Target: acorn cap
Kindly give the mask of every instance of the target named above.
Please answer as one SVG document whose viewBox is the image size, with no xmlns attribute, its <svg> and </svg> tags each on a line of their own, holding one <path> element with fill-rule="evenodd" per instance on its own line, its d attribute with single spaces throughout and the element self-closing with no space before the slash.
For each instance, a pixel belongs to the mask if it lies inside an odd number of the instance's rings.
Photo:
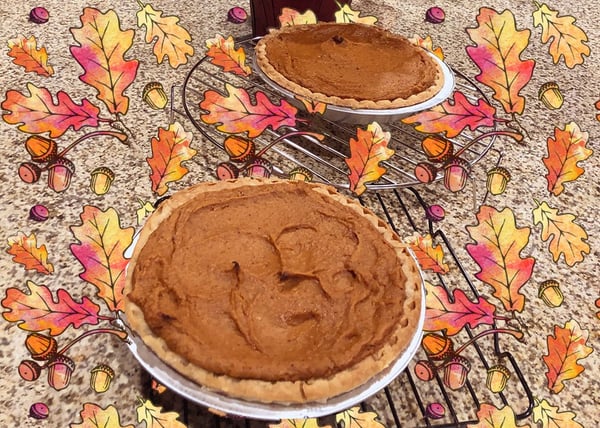
<svg viewBox="0 0 600 428">
<path fill-rule="evenodd" d="M 495 372 L 499 372 L 503 374 L 507 377 L 510 377 L 511 373 L 510 372 L 505 366 L 501 365 L 497 365 L 490 367 L 487 371 L 488 373 Z"/>
<path fill-rule="evenodd" d="M 302 167 L 296 167 L 290 171 L 289 176 L 290 179 L 309 182 L 313 180 L 313 173 L 306 168 Z"/>
<path fill-rule="evenodd" d="M 511 178 L 511 175 L 509 171 L 505 168 L 498 166 L 489 170 L 487 173 L 488 176 L 494 174 L 499 174 L 505 177 L 505 178 L 508 182 Z"/>
<path fill-rule="evenodd" d="M 106 175 L 111 181 L 114 180 L 115 176 L 114 172 L 110 169 L 106 167 L 99 167 L 95 169 L 91 172 L 92 176 L 100 174 Z"/>
<path fill-rule="evenodd" d="M 541 298 L 545 290 L 549 288 L 559 288 L 560 286 L 559 282 L 553 279 L 551 279 L 542 282 L 539 287 L 538 293 L 538 297 Z"/>
<path fill-rule="evenodd" d="M 105 373 L 112 379 L 115 375 L 115 373 L 113 369 L 109 366 L 105 364 L 99 364 L 98 366 L 94 367 L 91 371 L 92 374 L 99 372 L 101 372 Z"/>
<path fill-rule="evenodd" d="M 58 166 L 62 166 L 68 169 L 71 173 L 75 173 L 75 166 L 73 162 L 66 158 L 62 157 L 59 157 L 55 159 L 48 165 L 48 169 L 51 169 Z"/>
<path fill-rule="evenodd" d="M 559 87 L 557 83 L 555 82 L 548 82 L 543 84 L 542 84 L 538 92 L 538 97 L 542 97 L 543 94 L 548 90 L 559 90 Z"/>
<path fill-rule="evenodd" d="M 444 365 L 447 366 L 457 364 L 463 366 L 468 372 L 471 368 L 471 362 L 466 358 L 459 355 L 455 355 Z"/>
<path fill-rule="evenodd" d="M 48 361 L 47 368 L 49 369 L 54 366 L 60 364 L 64 365 L 70 368 L 71 371 L 75 369 L 75 364 L 72 359 L 66 356 L 59 354 L 58 353 L 49 363 Z"/>
</svg>

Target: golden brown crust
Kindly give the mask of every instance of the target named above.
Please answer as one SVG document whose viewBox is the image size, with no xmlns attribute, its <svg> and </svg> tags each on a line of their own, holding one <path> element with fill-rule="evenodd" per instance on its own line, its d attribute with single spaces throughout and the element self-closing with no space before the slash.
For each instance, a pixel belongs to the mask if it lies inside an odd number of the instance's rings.
<svg viewBox="0 0 600 428">
<path fill-rule="evenodd" d="M 352 367 L 325 379 L 312 379 L 308 381 L 279 381 L 273 382 L 249 379 L 237 379 L 224 375 L 216 375 L 189 362 L 169 349 L 164 340 L 153 333 L 146 322 L 142 310 L 127 297 L 133 287 L 131 278 L 140 252 L 154 230 L 180 206 L 206 192 L 216 192 L 233 189 L 243 186 L 254 186 L 275 185 L 286 182 L 279 180 L 240 179 L 229 181 L 202 183 L 177 193 L 159 207 L 150 217 L 142 229 L 129 265 L 125 289 L 125 312 L 127 321 L 133 332 L 141 337 L 142 341 L 168 365 L 198 384 L 231 396 L 251 401 L 287 403 L 322 402 L 358 387 L 389 366 L 401 355 L 417 332 L 421 309 L 421 278 L 417 267 L 406 247 L 386 224 L 371 212 L 354 200 L 341 195 L 334 189 L 328 186 L 317 184 L 310 184 L 313 190 L 327 196 L 337 203 L 350 207 L 359 215 L 369 219 L 370 223 L 380 231 L 385 241 L 395 249 L 398 257 L 402 262 L 402 268 L 407 279 L 405 287 L 406 299 L 402 304 L 404 308 L 403 316 L 387 343 L 375 354 L 359 362 Z"/>
<path fill-rule="evenodd" d="M 268 51 L 269 44 L 280 35 L 304 31 L 316 31 L 319 27 L 346 26 L 356 26 L 361 27 L 361 31 L 372 31 L 374 36 L 404 45 L 410 43 L 403 37 L 377 27 L 354 23 L 350 24 L 319 23 L 315 24 L 296 25 L 284 27 L 280 29 L 272 29 L 270 33 L 259 40 L 255 48 L 255 57 L 257 65 L 265 76 L 279 86 L 293 93 L 299 97 L 308 99 L 314 102 L 320 102 L 337 106 L 355 109 L 372 109 L 377 110 L 394 109 L 416 105 L 434 97 L 442 88 L 444 84 L 444 77 L 441 67 L 431 56 L 419 47 L 411 45 L 415 52 L 425 61 L 427 66 L 434 69 L 435 77 L 429 86 L 411 95 L 385 99 L 357 99 L 357 97 L 331 95 L 319 91 L 312 90 L 293 80 L 293 76 L 286 76 L 284 72 L 274 67 L 269 58 Z M 371 81 L 372 75 L 364 76 L 365 87 Z M 332 64 L 326 72 L 339 68 L 341 64 Z M 352 62 L 355 58 L 351 55 L 347 55 L 348 65 L 352 66 Z M 294 52 L 289 52 L 289 56 L 293 57 Z M 380 63 L 385 64 L 379 57 Z"/>
</svg>

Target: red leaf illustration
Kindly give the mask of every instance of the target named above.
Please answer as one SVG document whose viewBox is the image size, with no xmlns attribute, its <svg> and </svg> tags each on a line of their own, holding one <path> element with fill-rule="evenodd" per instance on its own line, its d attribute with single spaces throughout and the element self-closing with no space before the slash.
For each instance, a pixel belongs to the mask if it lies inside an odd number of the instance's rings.
<svg viewBox="0 0 600 428">
<path fill-rule="evenodd" d="M 81 278 L 98 289 L 98 296 L 105 300 L 109 309 L 114 312 L 123 309 L 123 291 L 125 283 L 125 271 L 128 261 L 124 256 L 124 252 L 131 243 L 133 238 L 134 229 L 130 227 L 123 230 L 120 226 L 120 220 L 117 212 L 112 207 L 104 211 L 92 206 L 85 206 L 80 216 L 82 224 L 78 226 L 72 226 L 71 230 L 78 243 L 70 246 L 72 252 L 84 268 L 84 272 L 80 274 Z"/>
<path fill-rule="evenodd" d="M 472 131 L 480 127 L 485 126 L 491 127 L 494 126 L 495 120 L 496 109 L 483 99 L 479 99 L 476 104 L 472 104 L 461 91 L 454 92 L 454 100 L 448 100 L 437 106 L 401 120 L 408 124 L 418 124 L 415 129 L 424 133 L 445 133 L 447 138 L 453 138 L 457 136 L 467 127 Z"/>
<path fill-rule="evenodd" d="M 282 126 L 295 126 L 297 109 L 283 99 L 279 105 L 271 102 L 263 92 L 256 92 L 256 103 L 252 102 L 248 93 L 245 89 L 226 84 L 226 96 L 211 90 L 205 92 L 204 99 L 200 104 L 201 109 L 209 112 L 200 116 L 203 121 L 208 124 L 218 124 L 217 130 L 227 133 L 234 134 L 247 132 L 249 138 L 258 137 L 269 125 L 274 131 Z"/>
<path fill-rule="evenodd" d="M 124 55 L 132 45 L 134 30 L 121 31 L 118 15 L 111 9 L 105 15 L 95 8 L 85 8 L 81 18 L 82 27 L 76 28 L 71 28 L 71 33 L 79 45 L 70 47 L 71 54 L 84 70 L 84 74 L 79 79 L 98 90 L 98 99 L 104 102 L 111 113 L 116 114 L 127 114 L 130 99 L 122 94 L 134 80 L 136 76 L 139 63 L 137 60 L 125 60 Z"/>
<path fill-rule="evenodd" d="M 31 281 L 27 281 L 28 292 L 22 292 L 15 288 L 8 288 L 6 298 L 2 300 L 2 306 L 9 310 L 3 313 L 3 317 L 10 322 L 16 322 L 21 329 L 37 332 L 47 330 L 51 336 L 59 335 L 71 325 L 76 329 L 86 324 L 91 325 L 97 325 L 101 318 L 99 314 L 100 307 L 84 296 L 80 302 L 75 301 L 66 290 L 62 289 L 57 290 L 56 299 L 45 285 L 38 286 Z"/>
<path fill-rule="evenodd" d="M 60 137 L 70 128 L 77 130 L 85 126 L 97 127 L 99 123 L 99 109 L 85 99 L 79 104 L 75 103 L 64 91 L 58 91 L 55 102 L 51 93 L 46 88 L 39 88 L 28 82 L 27 87 L 30 95 L 26 95 L 14 90 L 9 90 L 6 94 L 6 99 L 2 102 L 1 107 L 10 112 L 3 115 L 3 120 L 10 124 L 22 124 L 17 128 L 25 133 L 38 134 L 48 132 L 50 137 L 55 138 Z"/>
<path fill-rule="evenodd" d="M 10 57 L 14 58 L 13 63 L 20 66 L 24 67 L 26 72 L 34 72 L 39 75 L 48 77 L 53 75 L 54 71 L 52 66 L 48 64 L 48 55 L 45 47 L 37 48 L 37 42 L 34 36 L 27 38 L 20 36 L 18 38 L 9 40 L 8 45 L 10 49 L 8 53 Z"/>
<path fill-rule="evenodd" d="M 51 274 L 54 270 L 53 265 L 47 261 L 48 254 L 45 245 L 37 246 L 37 239 L 34 233 L 28 236 L 24 234 L 21 236 L 10 238 L 8 239 L 9 249 L 6 251 L 13 256 L 13 261 L 23 265 L 26 270 L 35 270 L 40 273 L 45 274 Z"/>
<path fill-rule="evenodd" d="M 426 300 L 426 310 L 424 330 L 429 331 L 440 331 L 445 330 L 448 336 L 456 335 L 467 325 L 472 328 L 482 324 L 493 324 L 496 307 L 483 298 L 479 296 L 476 301 L 471 301 L 461 289 L 455 289 L 449 294 L 443 286 L 434 286 L 425 281 L 426 291 L 427 291 Z"/>
<path fill-rule="evenodd" d="M 226 72 L 230 72 L 238 75 L 247 76 L 251 74 L 252 70 L 246 63 L 246 54 L 243 48 L 235 49 L 235 42 L 233 36 L 229 36 L 226 40 L 222 35 L 217 34 L 215 38 L 207 40 L 205 44 L 208 49 L 206 55 L 211 58 L 211 63 L 220 67 Z"/>
<path fill-rule="evenodd" d="M 476 243 L 467 245 L 466 249 L 470 255 L 479 266 L 481 270 L 475 275 L 478 279 L 493 287 L 495 291 L 493 295 L 501 300 L 506 310 L 522 312 L 526 298 L 519 291 L 524 284 L 530 279 L 535 261 L 532 257 L 521 258 L 520 254 L 528 242 L 530 234 L 530 228 L 517 228 L 513 212 L 507 208 L 499 212 L 492 207 L 483 205 L 477 215 L 478 224 L 474 226 L 467 226 L 467 230 Z"/>
<path fill-rule="evenodd" d="M 468 46 L 465 50 L 482 72 L 475 77 L 478 81 L 486 85 L 495 91 L 493 98 L 500 102 L 507 113 L 522 114 L 525 104 L 525 98 L 519 94 L 522 89 L 531 79 L 535 64 L 535 60 L 521 60 L 520 55 L 528 45 L 530 36 L 530 30 L 517 30 L 514 16 L 511 11 L 507 10 L 500 14 L 493 10 L 485 7 L 480 9 L 477 19 L 479 27 L 466 29 L 475 46 Z"/>
<path fill-rule="evenodd" d="M 564 387 L 564 381 L 573 379 L 584 371 L 584 367 L 578 364 L 578 360 L 585 358 L 593 352 L 592 348 L 586 345 L 589 334 L 587 330 L 583 330 L 575 320 L 571 320 L 566 323 L 564 328 L 557 326 L 554 327 L 554 335 L 547 336 L 548 355 L 544 355 L 543 359 L 548 369 L 546 376 L 548 380 L 548 388 L 554 393 L 559 393 Z"/>
</svg>

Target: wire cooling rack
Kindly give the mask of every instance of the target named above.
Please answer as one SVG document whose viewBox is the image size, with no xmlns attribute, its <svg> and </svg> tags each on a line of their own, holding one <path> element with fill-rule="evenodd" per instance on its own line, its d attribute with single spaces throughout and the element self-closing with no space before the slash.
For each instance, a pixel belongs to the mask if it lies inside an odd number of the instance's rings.
<svg viewBox="0 0 600 428">
<path fill-rule="evenodd" d="M 527 381 L 519 367 L 518 358 L 505 346 L 512 338 L 493 333 L 473 342 L 462 354 L 470 361 L 471 369 L 464 386 L 457 390 L 449 390 L 439 372 L 428 382 L 418 379 L 414 373 L 415 361 L 428 359 L 423 350 L 419 351 L 407 369 L 386 388 L 360 405 L 361 412 L 375 412 L 380 422 L 387 427 L 430 427 L 439 428 L 464 427 L 477 422 L 476 412 L 482 403 L 490 403 L 499 408 L 508 405 L 515 411 L 517 419 L 524 419 L 532 413 L 534 400 Z M 420 183 L 413 174 L 415 164 L 427 160 L 419 144 L 423 137 L 411 127 L 400 123 L 392 123 L 385 126 L 393 134 L 389 145 L 397 152 L 385 165 L 388 170 L 384 178 L 368 186 L 369 191 L 359 198 L 360 202 L 385 219 L 400 236 L 408 236 L 415 233 L 431 236 L 435 245 L 441 245 L 451 272 L 443 275 L 425 272 L 425 279 L 433 284 L 440 284 L 448 290 L 461 289 L 473 300 L 480 295 L 469 274 L 460 262 L 448 238 L 427 213 L 430 208 L 417 189 Z M 273 165 L 273 174 L 285 177 L 294 168 L 301 167 L 311 171 L 315 180 L 331 184 L 341 189 L 348 188 L 346 167 L 343 161 L 348 155 L 348 141 L 356 132 L 355 127 L 312 118 L 297 128 L 289 128 L 266 132 L 254 141 L 258 150 L 285 133 L 297 130 L 318 132 L 327 136 L 323 143 L 309 137 L 289 138 L 272 147 L 268 158 Z M 200 133 L 222 150 L 225 136 L 200 120 L 201 110 L 199 105 L 208 89 L 223 93 L 226 82 L 245 89 L 251 94 L 261 91 L 277 100 L 278 96 L 258 78 L 227 75 L 203 57 L 186 76 L 180 99 L 182 106 L 176 105 L 172 90 L 172 114 L 189 119 Z M 201 427 L 262 428 L 275 423 L 228 416 L 185 400 L 173 390 L 158 394 L 156 387 L 150 388 L 152 379 L 147 378 L 148 393 L 155 402 L 180 413 L 182 421 L 190 428 Z M 494 137 L 484 138 L 476 132 L 452 140 L 456 149 L 464 151 L 461 156 L 472 165 L 480 160 L 493 145 Z M 498 363 L 507 368 L 511 375 L 505 388 L 500 392 L 493 393 L 485 387 L 487 370 Z M 455 70 L 458 89 L 474 101 L 484 96 L 474 84 Z M 452 338 L 461 344 L 476 338 L 481 330 L 467 328 Z M 445 410 L 443 418 L 432 415 L 426 408 L 433 403 L 441 404 Z M 334 415 L 319 418 L 318 425 L 340 427 Z M 252 52 L 252 39 L 241 42 L 248 52 Z"/>
</svg>

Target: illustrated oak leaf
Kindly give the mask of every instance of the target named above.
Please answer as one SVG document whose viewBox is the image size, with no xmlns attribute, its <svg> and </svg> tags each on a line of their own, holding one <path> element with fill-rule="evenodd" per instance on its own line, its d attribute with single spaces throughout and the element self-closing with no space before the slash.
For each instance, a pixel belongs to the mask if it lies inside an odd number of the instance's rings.
<svg viewBox="0 0 600 428">
<path fill-rule="evenodd" d="M 381 126 L 377 122 L 373 122 L 368 125 L 366 130 L 357 127 L 357 138 L 351 138 L 349 144 L 351 157 L 344 159 L 350 171 L 348 175 L 351 191 L 358 195 L 362 194 L 366 189 L 366 183 L 378 180 L 388 170 L 378 164 L 388 159 L 394 154 L 394 150 L 387 147 L 391 134 L 382 130 Z"/>
<path fill-rule="evenodd" d="M 361 12 L 357 10 L 353 10 L 348 4 L 339 4 L 339 10 L 334 13 L 336 23 L 359 23 L 369 25 L 375 24 L 379 20 L 374 16 L 361 16 Z"/>
<path fill-rule="evenodd" d="M 430 35 L 423 38 L 416 34 L 408 40 L 415 45 L 423 48 L 432 53 L 441 60 L 444 60 L 444 55 L 443 51 L 441 47 L 433 48 L 433 41 Z"/>
<path fill-rule="evenodd" d="M 186 428 L 186 425 L 177 420 L 179 414 L 175 412 L 163 412 L 161 406 L 155 406 L 150 400 L 141 401 L 141 403 L 137 408 L 137 418 L 138 422 L 146 422 L 146 428 Z"/>
<path fill-rule="evenodd" d="M 155 209 L 154 205 L 149 201 L 144 201 L 140 199 L 138 199 L 140 206 L 136 211 L 136 215 L 137 223 L 138 226 L 143 224 L 145 218 L 149 216 Z"/>
<path fill-rule="evenodd" d="M 225 37 L 221 35 L 217 34 L 214 38 L 206 40 L 205 44 L 208 49 L 206 55 L 211 59 L 211 63 L 222 68 L 224 72 L 230 72 L 237 75 L 246 76 L 250 75 L 252 71 L 251 67 L 246 64 L 246 55 L 245 50 L 241 47 L 235 50 L 235 42 L 233 36 Z"/>
<path fill-rule="evenodd" d="M 596 298 L 595 304 L 596 308 L 600 309 L 600 298 L 598 298 L 597 300 Z M 596 314 L 597 318 L 600 319 L 600 312 L 599 310 Z"/>
<path fill-rule="evenodd" d="M 27 37 L 20 35 L 17 38 L 9 40 L 8 43 L 9 50 L 8 55 L 13 58 L 13 63 L 24 68 L 26 72 L 33 72 L 41 76 L 49 77 L 54 74 L 54 70 L 52 66 L 48 64 L 48 53 L 44 47 L 37 49 L 37 39 L 33 36 Z"/>
<path fill-rule="evenodd" d="M 482 403 L 477 413 L 478 424 L 468 424 L 466 428 L 530 428 L 530 424 L 521 425 L 517 425 L 515 413 L 510 406 L 505 406 L 500 409 L 496 408 L 493 404 Z"/>
<path fill-rule="evenodd" d="M 187 30 L 179 25 L 179 18 L 175 16 L 162 16 L 162 11 L 156 10 L 149 4 L 145 4 L 140 0 L 137 1 L 142 9 L 137 12 L 137 23 L 138 27 L 146 27 L 145 39 L 146 43 L 150 43 L 154 42 L 153 52 L 156 57 L 159 64 L 163 62 L 165 55 L 171 67 L 176 68 L 188 62 L 188 56 L 193 56 L 194 50 L 191 44 L 191 37 Z"/>
<path fill-rule="evenodd" d="M 535 64 L 535 60 L 522 60 L 521 55 L 528 45 L 530 36 L 530 29 L 517 30 L 514 16 L 510 10 L 505 10 L 502 14 L 498 14 L 495 10 L 483 7 L 477 17 L 478 27 L 466 29 L 470 37 L 476 45 L 466 47 L 467 53 L 481 71 L 476 77 L 479 82 L 491 88 L 494 92 L 493 98 L 500 102 L 507 114 L 522 114 L 525 106 L 525 99 L 519 92 L 530 82 Z"/>
<path fill-rule="evenodd" d="M 444 261 L 444 253 L 441 245 L 434 245 L 432 236 L 429 234 L 424 235 L 426 236 L 417 235 L 407 240 L 422 270 L 429 270 L 437 273 L 444 274 L 449 271 L 449 267 Z"/>
<path fill-rule="evenodd" d="M 584 255 L 590 253 L 590 247 L 586 241 L 588 236 L 585 230 L 574 222 L 576 217 L 571 214 L 559 214 L 557 209 L 552 208 L 544 201 L 540 203 L 536 201 L 537 206 L 533 211 L 533 221 L 535 225 L 541 225 L 542 229 L 541 234 L 541 238 L 544 242 L 549 241 L 549 250 L 553 256 L 554 263 L 558 261 L 562 254 L 568 266 L 572 266 L 579 262 L 583 261 Z"/>
<path fill-rule="evenodd" d="M 340 424 L 345 428 L 386 428 L 383 424 L 377 420 L 378 414 L 374 412 L 362 412 L 360 407 L 356 406 L 340 413 L 337 413 L 335 417 L 338 425 Z"/>
<path fill-rule="evenodd" d="M 545 44 L 551 40 L 549 47 L 549 52 L 553 59 L 554 64 L 558 63 L 561 57 L 563 58 L 567 67 L 571 69 L 584 62 L 584 56 L 590 56 L 590 48 L 584 43 L 588 41 L 588 37 L 582 29 L 575 25 L 575 18 L 571 16 L 558 16 L 558 12 L 551 9 L 545 4 L 534 1 L 537 8 L 533 13 L 533 25 L 542 29 L 541 41 Z"/>
<path fill-rule="evenodd" d="M 295 98 L 301 102 L 308 113 L 313 114 L 318 114 L 322 115 L 326 112 L 327 108 L 327 104 L 322 102 L 314 101 L 304 97 L 296 95 Z"/>
<path fill-rule="evenodd" d="M 576 417 L 575 413 L 566 411 L 564 412 L 560 412 L 558 407 L 550 405 L 547 400 L 544 399 L 540 401 L 535 398 L 535 405 L 533 409 L 532 419 L 542 428 L 585 428 L 573 419 Z"/>
<path fill-rule="evenodd" d="M 317 18 L 314 12 L 309 9 L 302 13 L 292 8 L 285 7 L 281 9 L 281 13 L 278 19 L 282 28 L 288 26 L 308 24 L 313 24 L 317 23 Z"/>
<path fill-rule="evenodd" d="M 117 409 L 113 406 L 109 404 L 105 409 L 96 404 L 92 403 L 85 403 L 83 409 L 80 414 L 82 421 L 81 423 L 71 423 L 69 427 L 72 428 L 134 428 L 134 425 L 121 425 L 120 416 Z"/>
<path fill-rule="evenodd" d="M 189 146 L 194 135 L 190 132 L 186 132 L 182 125 L 177 122 L 173 122 L 167 129 L 163 128 L 159 128 L 158 133 L 158 138 L 153 136 L 151 142 L 152 156 L 146 160 L 152 171 L 150 176 L 152 184 L 152 191 L 161 196 L 167 192 L 168 188 L 168 184 L 180 180 L 188 173 L 188 169 L 181 164 L 192 158 L 197 152 Z"/>
<path fill-rule="evenodd" d="M 475 301 L 471 301 L 461 289 L 455 289 L 450 293 L 441 285 L 435 286 L 425 281 L 426 295 L 426 309 L 424 330 L 429 331 L 444 331 L 449 337 L 457 334 L 467 325 L 472 328 L 482 324 L 492 325 L 494 321 L 496 307 L 492 304 L 482 297 L 478 297 Z"/>
<path fill-rule="evenodd" d="M 71 46 L 70 51 L 74 58 L 84 70 L 84 74 L 79 76 L 80 80 L 96 89 L 98 93 L 97 98 L 103 102 L 112 114 L 126 114 L 129 106 L 129 98 L 123 94 L 135 79 L 139 63 L 137 60 L 127 60 L 123 57 L 133 44 L 134 30 L 121 31 L 118 15 L 112 9 L 104 14 L 94 8 L 85 7 L 80 19 L 83 26 L 69 29 L 78 45 Z"/>
<path fill-rule="evenodd" d="M 201 120 L 208 124 L 217 124 L 216 128 L 222 132 L 234 134 L 247 132 L 249 138 L 254 138 L 260 135 L 269 125 L 274 131 L 283 126 L 295 126 L 297 109 L 286 101 L 282 99 L 279 105 L 272 103 L 264 93 L 259 91 L 255 96 L 255 103 L 251 100 L 248 92 L 243 88 L 236 87 L 227 83 L 225 87 L 227 95 L 223 95 L 216 91 L 209 90 L 204 93 L 204 99 L 200 104 L 200 108 L 209 112 L 201 115 Z"/>
<path fill-rule="evenodd" d="M 566 125 L 564 130 L 557 128 L 554 129 L 554 138 L 548 138 L 547 145 L 548 156 L 542 160 L 548 172 L 546 176 L 548 184 L 548 190 L 557 196 L 564 191 L 564 183 L 575 180 L 584 173 L 584 169 L 578 166 L 578 162 L 586 160 L 592 155 L 593 151 L 586 147 L 589 135 L 587 132 L 583 132 L 576 123 L 571 122 Z"/>
<path fill-rule="evenodd" d="M 456 91 L 453 95 L 453 99 L 449 99 L 438 105 L 428 110 L 423 111 L 402 119 L 402 122 L 410 125 L 416 124 L 415 129 L 420 132 L 432 134 L 445 133 L 447 138 L 453 138 L 458 136 L 466 127 L 473 131 L 481 127 L 492 127 L 495 123 L 496 108 L 492 106 L 483 99 L 478 99 L 476 104 L 471 103 L 462 92 Z"/>
<path fill-rule="evenodd" d="M 482 205 L 477 215 L 478 225 L 466 226 L 470 237 L 477 242 L 466 245 L 467 251 L 481 269 L 475 276 L 480 280 L 491 286 L 495 290 L 493 295 L 501 301 L 507 311 L 514 311 L 521 312 L 524 307 L 525 299 L 520 290 L 530 279 L 535 261 L 533 257 L 521 257 L 520 254 L 528 243 L 530 232 L 530 228 L 517 228 L 513 212 L 508 208 L 498 211 L 490 206 Z"/>
<path fill-rule="evenodd" d="M 563 328 L 555 324 L 554 329 L 554 335 L 547 336 L 547 346 L 548 354 L 543 356 L 543 360 L 547 368 L 546 376 L 548 381 L 547 386 L 554 393 L 558 394 L 563 390 L 565 381 L 574 379 L 584 371 L 584 367 L 579 364 L 578 361 L 585 358 L 593 352 L 592 348 L 586 345 L 589 333 L 587 330 L 583 330 L 575 320 L 569 320 Z"/>
<path fill-rule="evenodd" d="M 26 133 L 37 134 L 48 133 L 51 138 L 56 138 L 61 136 L 70 128 L 78 130 L 85 126 L 97 127 L 100 120 L 99 116 L 100 110 L 86 99 L 79 104 L 75 103 L 66 92 L 59 91 L 56 96 L 56 101 L 48 90 L 44 88 L 39 88 L 32 83 L 27 84 L 28 95 L 14 90 L 7 91 L 5 100 L 1 104 L 2 109 L 10 112 L 3 114 L 4 121 L 10 124 L 19 124 L 18 129 Z"/>
<path fill-rule="evenodd" d="M 3 313 L 3 317 L 10 322 L 16 322 L 19 327 L 24 330 L 36 332 L 47 330 L 51 336 L 59 335 L 71 325 L 76 329 L 86 324 L 95 326 L 100 320 L 99 312 L 100 308 L 85 296 L 77 303 L 65 289 L 58 289 L 55 298 L 49 289 L 43 285 L 39 286 L 31 281 L 27 281 L 28 292 L 23 292 L 15 288 L 8 288 L 6 298 L 2 300 L 2 306 L 9 311 Z"/>
<path fill-rule="evenodd" d="M 54 266 L 48 262 L 48 252 L 44 243 L 38 247 L 36 235 L 33 233 L 28 236 L 24 234 L 14 237 L 8 237 L 8 243 L 9 247 L 7 253 L 13 256 L 12 260 L 17 263 L 22 264 L 26 270 L 35 270 L 40 273 L 47 275 L 54 272 Z"/>
<path fill-rule="evenodd" d="M 125 284 L 125 271 L 128 261 L 123 254 L 132 242 L 134 231 L 132 227 L 123 229 L 120 225 L 120 219 L 118 213 L 112 208 L 103 211 L 93 206 L 84 206 L 83 211 L 80 215 L 81 224 L 70 228 L 73 235 L 78 242 L 70 245 L 71 251 L 84 268 L 80 278 L 96 287 L 98 291 L 97 295 L 105 301 L 110 311 L 116 311 L 123 310 L 123 292 Z"/>
<path fill-rule="evenodd" d="M 331 425 L 325 425 L 321 426 L 316 418 L 305 418 L 301 419 L 284 419 L 279 422 L 281 423 L 273 424 L 269 424 L 269 428 L 332 428 Z"/>
</svg>

